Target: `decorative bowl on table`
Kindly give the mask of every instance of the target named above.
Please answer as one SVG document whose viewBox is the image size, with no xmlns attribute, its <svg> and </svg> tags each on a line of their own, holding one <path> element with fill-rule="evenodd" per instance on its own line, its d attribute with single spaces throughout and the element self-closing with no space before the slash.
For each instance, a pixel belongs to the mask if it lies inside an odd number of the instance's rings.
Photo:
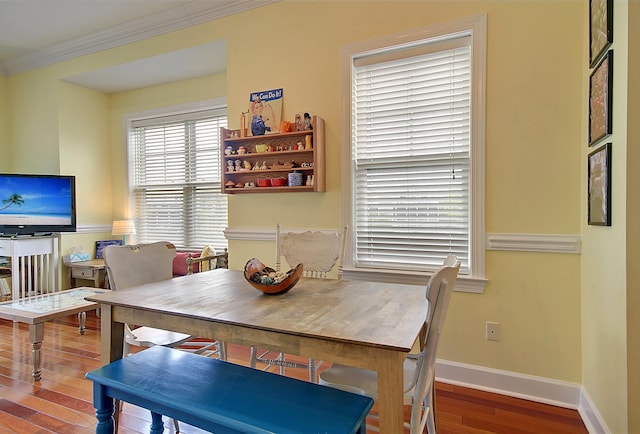
<svg viewBox="0 0 640 434">
<path fill-rule="evenodd" d="M 286 272 L 276 272 L 273 268 L 266 266 L 256 258 L 252 258 L 246 264 L 244 270 L 244 277 L 250 285 L 266 294 L 273 295 L 285 293 L 295 286 L 302 274 L 303 270 L 303 264 L 301 263 L 294 268 Z"/>
</svg>

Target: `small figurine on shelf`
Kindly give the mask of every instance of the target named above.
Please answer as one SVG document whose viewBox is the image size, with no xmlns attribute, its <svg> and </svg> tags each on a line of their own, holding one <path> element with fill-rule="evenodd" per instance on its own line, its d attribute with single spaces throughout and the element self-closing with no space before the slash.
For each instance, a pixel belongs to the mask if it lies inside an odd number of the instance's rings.
<svg viewBox="0 0 640 434">
<path fill-rule="evenodd" d="M 302 117 L 298 112 L 295 116 L 295 131 L 302 131 L 304 127 L 302 119 Z"/>
<path fill-rule="evenodd" d="M 243 138 L 246 136 L 246 114 L 250 113 L 249 112 L 249 111 L 245 112 L 241 112 L 241 120 L 240 133 L 240 137 Z"/>
<path fill-rule="evenodd" d="M 304 121 L 303 125 L 304 125 L 303 129 L 306 130 L 311 130 L 313 129 L 311 115 L 310 117 L 309 113 L 304 113 Z"/>
</svg>

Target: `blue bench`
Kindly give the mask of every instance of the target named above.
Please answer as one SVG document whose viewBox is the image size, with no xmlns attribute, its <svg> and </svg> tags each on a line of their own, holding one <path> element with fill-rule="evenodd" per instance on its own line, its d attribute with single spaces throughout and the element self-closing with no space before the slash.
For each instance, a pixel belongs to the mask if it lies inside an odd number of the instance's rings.
<svg viewBox="0 0 640 434">
<path fill-rule="evenodd" d="M 152 415 L 151 434 L 161 434 L 164 430 L 162 415 L 181 421 L 217 434 L 230 433 L 332 433 L 355 433 L 366 434 L 366 417 L 373 404 L 371 398 L 230 363 L 160 346 L 156 346 L 116 361 L 86 374 L 86 378 L 94 382 L 93 397 L 97 420 L 96 434 L 114 433 L 114 398 L 151 410 Z"/>
</svg>

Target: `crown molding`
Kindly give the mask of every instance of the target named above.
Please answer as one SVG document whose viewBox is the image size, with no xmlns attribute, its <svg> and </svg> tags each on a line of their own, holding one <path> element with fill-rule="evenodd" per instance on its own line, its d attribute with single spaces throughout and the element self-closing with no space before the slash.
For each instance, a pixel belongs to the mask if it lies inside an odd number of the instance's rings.
<svg viewBox="0 0 640 434">
<path fill-rule="evenodd" d="M 57 63 L 167 33 L 207 22 L 227 16 L 275 3 L 280 0 L 226 0 L 213 2 L 194 1 L 178 7 L 168 9 L 148 16 L 135 19 L 125 23 L 94 32 L 40 49 L 26 54 L 12 57 L 0 64 L 0 71 L 5 75 L 11 75 Z"/>
</svg>

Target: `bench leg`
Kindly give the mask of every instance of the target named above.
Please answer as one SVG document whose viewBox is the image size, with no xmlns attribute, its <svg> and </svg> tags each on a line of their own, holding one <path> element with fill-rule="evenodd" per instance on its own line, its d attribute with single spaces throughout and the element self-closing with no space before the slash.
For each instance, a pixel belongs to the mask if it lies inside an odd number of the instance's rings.
<svg viewBox="0 0 640 434">
<path fill-rule="evenodd" d="M 164 433 L 164 426 L 162 418 L 162 415 L 157 413 L 151 412 L 152 421 L 150 429 L 150 434 L 160 434 Z"/>
<path fill-rule="evenodd" d="M 114 403 L 112 398 L 106 395 L 106 391 L 104 386 L 96 383 L 94 383 L 94 406 L 96 410 L 97 425 L 96 426 L 96 434 L 113 434 L 115 431 L 115 423 L 113 415 L 114 413 Z"/>
</svg>

